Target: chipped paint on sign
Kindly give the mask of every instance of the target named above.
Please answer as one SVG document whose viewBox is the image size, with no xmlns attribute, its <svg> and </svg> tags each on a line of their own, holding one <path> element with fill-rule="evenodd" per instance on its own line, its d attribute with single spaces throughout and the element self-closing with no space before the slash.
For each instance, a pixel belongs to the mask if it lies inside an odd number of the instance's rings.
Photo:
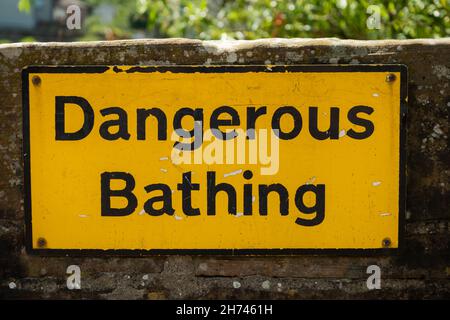
<svg viewBox="0 0 450 320">
<path fill-rule="evenodd" d="M 389 238 L 390 249 L 399 247 L 399 226 L 402 214 L 401 101 L 406 99 L 404 69 L 400 66 L 267 66 L 154 67 L 138 66 L 92 67 L 30 67 L 24 71 L 25 134 L 26 198 L 28 250 L 193 250 L 253 250 L 264 249 L 283 250 L 312 249 L 381 249 Z M 278 167 L 275 173 L 264 175 L 260 169 L 266 164 L 258 158 L 255 163 L 175 163 L 171 153 L 175 145 L 170 136 L 177 129 L 191 130 L 201 114 L 202 134 L 216 123 L 220 129 L 276 129 L 279 143 Z M 214 120 L 215 115 L 224 105 L 229 109 Z M 170 168 L 160 166 L 169 159 Z M 392 74 L 394 81 L 385 81 Z M 264 111 L 255 117 L 258 108 Z M 210 141 L 202 139 L 202 146 Z"/>
</svg>

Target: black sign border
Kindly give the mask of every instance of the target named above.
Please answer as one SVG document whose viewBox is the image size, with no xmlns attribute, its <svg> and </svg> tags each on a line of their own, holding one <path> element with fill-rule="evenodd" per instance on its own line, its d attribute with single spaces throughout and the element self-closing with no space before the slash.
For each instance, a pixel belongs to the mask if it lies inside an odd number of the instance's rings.
<svg viewBox="0 0 450 320">
<path fill-rule="evenodd" d="M 64 65 L 57 65 L 53 66 L 45 65 L 40 66 L 36 65 L 25 67 L 22 71 L 22 89 L 23 143 L 24 191 L 25 237 L 25 249 L 28 254 L 43 256 L 133 256 L 166 255 L 234 255 L 238 256 L 253 255 L 281 255 L 287 256 L 303 254 L 358 255 L 383 255 L 398 254 L 403 247 L 404 239 L 406 196 L 406 125 L 408 87 L 407 82 L 407 66 L 402 64 L 363 64 L 359 65 L 212 65 L 208 66 L 192 65 L 150 66 L 115 65 L 78 65 L 74 66 Z M 103 73 L 111 69 L 115 72 L 140 73 L 162 72 L 183 73 L 234 73 L 257 72 L 273 73 L 286 72 L 309 72 L 313 73 L 330 72 L 400 72 L 400 115 L 399 190 L 399 215 L 398 248 L 388 248 L 366 249 L 361 248 L 311 249 L 304 248 L 298 249 L 148 249 L 111 249 L 107 250 L 97 249 L 41 249 L 33 247 L 32 236 L 32 224 L 31 201 L 30 133 L 29 128 L 30 121 L 29 112 L 29 74 L 44 73 Z M 122 67 L 132 68 L 123 70 Z"/>
</svg>

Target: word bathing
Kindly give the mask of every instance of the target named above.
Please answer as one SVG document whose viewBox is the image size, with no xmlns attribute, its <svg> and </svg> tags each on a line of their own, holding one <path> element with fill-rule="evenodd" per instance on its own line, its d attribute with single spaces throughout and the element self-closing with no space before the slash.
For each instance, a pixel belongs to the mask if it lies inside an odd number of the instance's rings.
<svg viewBox="0 0 450 320">
<path fill-rule="evenodd" d="M 101 216 L 127 216 L 135 212 L 138 205 L 138 199 L 134 193 L 136 182 L 132 174 L 125 172 L 102 172 L 101 177 Z M 325 184 L 310 185 L 306 184 L 298 187 L 294 196 L 294 205 L 303 216 L 296 218 L 295 223 L 301 226 L 315 226 L 321 223 L 325 217 Z M 253 216 L 253 202 L 254 186 L 258 199 L 259 215 L 264 216 L 268 215 L 269 194 L 278 194 L 279 213 L 283 216 L 290 215 L 290 195 L 286 187 L 281 183 L 255 185 L 247 182 L 243 187 L 243 193 L 241 197 L 243 205 L 243 216 Z M 227 210 L 229 214 L 237 215 L 237 193 L 234 185 L 216 181 L 216 171 L 208 171 L 206 178 L 206 216 L 216 216 L 217 205 L 216 196 L 220 193 L 225 193 L 228 198 Z M 144 189 L 148 194 L 157 193 L 147 199 L 143 205 L 145 211 L 149 216 L 174 215 L 175 211 L 173 207 L 172 190 L 168 185 L 161 183 L 147 185 Z M 192 193 L 200 191 L 201 185 L 192 180 L 192 172 L 182 173 L 181 181 L 176 188 L 181 194 L 182 201 L 181 205 L 183 212 L 186 216 L 199 216 L 203 214 L 202 209 L 195 206 L 192 202 Z M 119 208 L 110 205 L 113 197 L 120 197 L 126 200 L 127 205 Z M 306 203 L 304 195 L 311 192 L 315 197 L 315 204 Z M 247 170 L 242 174 L 245 180 L 251 180 L 253 176 L 252 171 Z M 117 189 L 111 189 L 112 181 L 121 183 L 124 187 Z M 271 201 L 275 201 L 276 197 L 271 197 Z M 311 218 L 307 219 L 308 214 Z"/>
</svg>

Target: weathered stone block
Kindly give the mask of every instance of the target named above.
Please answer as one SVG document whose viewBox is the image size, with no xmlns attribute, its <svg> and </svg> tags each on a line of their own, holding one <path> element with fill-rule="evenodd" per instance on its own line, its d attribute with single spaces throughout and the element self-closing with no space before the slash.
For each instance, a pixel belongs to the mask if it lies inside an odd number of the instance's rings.
<svg viewBox="0 0 450 320">
<path fill-rule="evenodd" d="M 361 41 L 328 39 L 271 39 L 252 41 L 207 42 L 183 39 L 139 40 L 107 42 L 65 43 L 29 43 L 0 45 L 0 176 L 0 297 L 5 298 L 99 298 L 104 299 L 127 298 L 133 299 L 190 298 L 198 299 L 217 298 L 273 298 L 284 299 L 307 298 L 445 298 L 449 299 L 450 285 L 448 268 L 450 264 L 449 207 L 449 174 L 448 119 L 450 104 L 450 40 Z M 409 71 L 408 89 L 409 93 L 407 127 L 407 207 L 405 245 L 396 255 L 356 256 L 327 255 L 236 257 L 116 257 L 91 258 L 87 257 L 40 257 L 27 255 L 24 250 L 22 132 L 21 69 L 29 65 L 172 65 L 267 64 L 274 65 L 297 64 L 406 64 Z M 66 287 L 66 267 L 71 264 L 80 265 L 82 272 L 82 290 L 70 292 Z M 382 270 L 382 289 L 369 291 L 366 286 L 366 267 L 371 264 L 378 264 Z"/>
</svg>

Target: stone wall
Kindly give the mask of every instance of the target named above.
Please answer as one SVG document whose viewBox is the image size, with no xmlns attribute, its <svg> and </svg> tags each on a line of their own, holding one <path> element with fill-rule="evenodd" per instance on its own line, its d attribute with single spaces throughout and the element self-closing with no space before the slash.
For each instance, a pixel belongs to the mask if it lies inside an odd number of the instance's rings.
<svg viewBox="0 0 450 320">
<path fill-rule="evenodd" d="M 306 40 L 298 39 L 287 40 L 273 39 L 249 41 L 215 42 L 181 39 L 72 43 L 32 43 L 0 45 L 0 298 L 98 298 L 102 299 L 123 298 L 139 299 L 184 298 L 275 298 L 279 299 L 312 298 L 450 298 L 449 174 L 448 113 L 450 106 L 450 39 L 397 41 L 362 41 L 327 39 Z M 94 65 L 137 64 L 144 65 L 287 64 L 372 64 L 401 63 L 409 67 L 409 104 L 407 124 L 407 204 L 404 247 L 396 254 L 363 256 L 315 255 L 238 257 L 226 256 L 152 256 L 128 258 L 122 257 L 89 258 L 85 257 L 41 257 L 27 255 L 24 249 L 23 174 L 21 142 L 22 137 L 21 69 L 28 65 Z M 382 273 L 381 290 L 368 290 L 366 286 L 366 267 L 372 264 L 380 265 Z M 82 271 L 81 290 L 68 290 L 66 286 L 66 268 L 72 264 L 80 265 Z"/>
</svg>

